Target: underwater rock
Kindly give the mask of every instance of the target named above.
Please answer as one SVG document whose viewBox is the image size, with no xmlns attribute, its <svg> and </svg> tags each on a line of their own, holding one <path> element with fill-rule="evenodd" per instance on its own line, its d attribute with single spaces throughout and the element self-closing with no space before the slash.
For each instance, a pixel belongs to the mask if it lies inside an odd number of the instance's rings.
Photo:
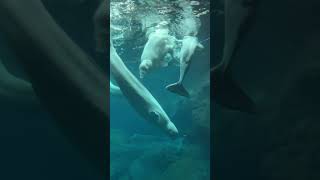
<svg viewBox="0 0 320 180">
<path fill-rule="evenodd" d="M 260 175 L 269 179 L 290 179 L 294 180 L 303 179 L 316 179 L 320 178 L 319 168 L 320 156 L 318 140 L 320 136 L 319 130 L 320 126 L 320 115 L 319 111 L 320 103 L 320 98 L 319 94 L 320 90 L 320 86 L 313 83 L 320 81 L 320 64 L 317 63 L 303 70 L 294 78 L 290 77 L 289 82 L 282 95 L 276 111 L 269 116 L 267 116 L 265 127 L 269 129 L 266 132 L 264 145 L 260 163 Z M 320 57 L 319 52 L 317 57 Z"/>
<path fill-rule="evenodd" d="M 164 137 L 160 137 L 151 135 L 135 134 L 134 134 L 128 139 L 128 143 L 137 145 L 142 144 L 150 144 L 151 142 L 151 145 L 155 143 L 162 143 L 168 141 L 170 141 L 170 139 Z"/>
<path fill-rule="evenodd" d="M 127 152 L 125 152 L 121 155 L 123 156 L 119 156 L 116 158 L 111 158 L 110 163 L 110 178 L 115 180 L 120 179 L 124 177 L 128 177 L 128 173 L 130 166 L 135 159 L 136 159 L 137 155 L 129 154 L 130 155 L 125 154 L 123 154 Z"/>
<path fill-rule="evenodd" d="M 111 127 L 110 132 L 110 144 L 120 144 L 124 143 L 128 140 L 128 136 L 121 130 L 117 129 L 112 129 Z"/>
<path fill-rule="evenodd" d="M 150 176 L 155 176 L 159 174 L 166 168 L 168 163 L 173 162 L 180 154 L 184 148 L 183 139 L 179 139 L 172 141 L 168 138 L 166 138 L 148 135 L 136 134 L 130 137 L 124 134 L 124 132 L 119 130 L 111 130 L 111 147 L 110 152 L 111 162 L 110 167 L 111 179 L 125 179 L 130 177 L 130 179 L 151 179 Z"/>
<path fill-rule="evenodd" d="M 167 168 L 169 164 L 175 161 L 179 156 L 180 150 L 172 149 L 174 147 L 167 146 L 167 143 L 164 143 L 157 148 L 153 148 L 148 151 L 147 151 L 140 157 L 133 162 L 131 166 L 129 171 L 131 179 L 134 180 L 149 179 L 153 179 L 160 176 L 161 173 Z"/>
<path fill-rule="evenodd" d="M 152 177 L 156 177 L 161 174 L 161 172 L 165 170 L 168 165 L 178 159 L 180 155 L 184 150 L 184 146 L 183 139 L 178 139 L 173 141 L 168 138 L 163 138 L 155 136 L 137 134 L 127 139 L 127 142 L 120 144 L 111 144 L 111 169 L 112 179 L 117 179 L 126 178 L 130 177 L 131 180 L 146 179 L 152 179 Z"/>
<path fill-rule="evenodd" d="M 188 139 L 193 141 L 195 143 L 209 143 L 210 129 L 210 88 L 209 84 L 206 84 L 197 91 L 193 93 L 191 98 L 189 99 L 182 100 L 179 105 L 179 109 L 177 111 L 173 119 L 178 119 L 183 117 L 184 123 L 189 123 L 189 125 L 187 126 L 180 125 L 182 129 L 186 134 Z M 191 118 L 187 118 L 189 114 Z M 187 117 L 183 116 L 187 114 Z M 190 119 L 190 123 L 189 120 Z"/>
<path fill-rule="evenodd" d="M 170 180 L 174 180 L 178 179 L 189 180 L 210 179 L 209 160 L 205 161 L 206 160 L 198 160 L 190 158 L 186 158 L 177 161 L 170 165 L 167 170 L 158 177 L 153 179 L 156 180 L 164 180 L 162 179 Z"/>
<path fill-rule="evenodd" d="M 121 180 L 130 180 L 130 177 L 127 175 L 123 175 L 125 176 L 122 176 L 118 179 Z"/>
<path fill-rule="evenodd" d="M 182 179 L 187 180 L 210 179 L 210 171 L 209 166 L 210 168 L 210 162 L 209 158 L 208 153 L 204 154 L 202 148 L 197 145 L 193 144 L 186 144 L 184 148 L 184 150 L 178 158 L 173 162 L 169 164 L 168 165 L 162 173 L 153 179 L 151 180 L 160 180 L 164 179 L 169 180 Z"/>
<path fill-rule="evenodd" d="M 111 157 L 110 164 L 110 175 L 111 179 L 118 179 L 123 176 L 127 175 L 128 170 L 130 166 L 129 165 L 138 157 L 142 154 L 142 150 L 140 149 L 134 148 L 134 147 L 127 144 L 129 137 L 126 133 L 121 130 L 115 129 L 111 129 L 110 134 L 110 159 Z"/>
<path fill-rule="evenodd" d="M 207 84 L 203 86 L 197 94 L 191 99 L 193 107 L 192 114 L 193 127 L 198 133 L 202 132 L 205 137 L 209 137 L 210 131 L 210 86 L 211 85 Z"/>
</svg>

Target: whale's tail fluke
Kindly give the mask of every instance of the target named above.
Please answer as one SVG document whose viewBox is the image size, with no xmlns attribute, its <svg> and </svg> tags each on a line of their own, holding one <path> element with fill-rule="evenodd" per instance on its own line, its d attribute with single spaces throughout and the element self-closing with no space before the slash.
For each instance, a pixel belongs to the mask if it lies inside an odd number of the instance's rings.
<svg viewBox="0 0 320 180">
<path fill-rule="evenodd" d="M 213 92 L 211 96 L 215 102 L 227 108 L 244 112 L 252 113 L 256 113 L 256 109 L 254 101 L 249 97 L 246 93 L 231 76 L 230 73 L 225 73 L 218 68 L 215 68 L 211 70 L 211 74 L 210 76 L 211 80 L 211 84 L 213 88 Z"/>
<path fill-rule="evenodd" d="M 171 84 L 167 86 L 166 85 L 166 89 L 173 93 L 177 94 L 181 96 L 188 97 L 189 99 L 190 95 L 183 85 L 182 84 L 181 82 L 177 82 L 172 84 Z"/>
</svg>

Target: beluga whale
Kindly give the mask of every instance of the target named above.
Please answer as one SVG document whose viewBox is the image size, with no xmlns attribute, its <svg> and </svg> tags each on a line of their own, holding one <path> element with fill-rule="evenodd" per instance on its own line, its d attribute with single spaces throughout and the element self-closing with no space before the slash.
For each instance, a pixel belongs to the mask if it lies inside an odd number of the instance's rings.
<svg viewBox="0 0 320 180">
<path fill-rule="evenodd" d="M 237 110 L 245 112 L 254 113 L 256 110 L 254 101 L 250 98 L 244 90 L 239 86 L 237 82 L 233 79 L 231 70 L 234 57 L 238 50 L 240 45 L 243 38 L 247 33 L 253 18 L 255 14 L 255 10 L 256 0 L 224 0 L 225 30 L 225 35 L 223 55 L 222 61 L 218 65 L 211 69 L 211 83 L 214 90 L 212 97 L 214 101 L 221 105 L 230 109 Z"/>
<path fill-rule="evenodd" d="M 180 63 L 180 76 L 178 82 L 166 86 L 166 89 L 181 96 L 189 97 L 190 95 L 188 91 L 185 88 L 182 83 L 190 67 L 192 59 L 192 57 L 196 49 L 204 49 L 203 45 L 199 43 L 199 41 L 197 37 L 192 35 L 183 36 L 182 45 L 179 55 Z"/>
<path fill-rule="evenodd" d="M 117 53 L 113 45 L 112 41 L 110 41 L 110 67 L 111 73 L 117 84 L 120 88 L 123 94 L 127 99 L 132 106 L 144 119 L 154 124 L 159 127 L 169 136 L 173 138 L 177 137 L 179 133 L 176 127 L 169 117 L 158 102 L 144 85 L 140 83 L 140 82 L 130 71 L 123 62 Z"/>
<path fill-rule="evenodd" d="M 175 44 L 175 38 L 169 34 L 168 24 L 170 24 L 166 21 L 161 21 L 156 27 L 155 31 L 148 34 L 148 40 L 144 47 L 141 57 L 141 62 L 139 66 L 139 68 L 140 78 L 144 78 L 146 74 L 153 70 L 154 70 L 161 67 L 166 67 L 171 60 L 172 56 L 172 52 Z"/>
</svg>

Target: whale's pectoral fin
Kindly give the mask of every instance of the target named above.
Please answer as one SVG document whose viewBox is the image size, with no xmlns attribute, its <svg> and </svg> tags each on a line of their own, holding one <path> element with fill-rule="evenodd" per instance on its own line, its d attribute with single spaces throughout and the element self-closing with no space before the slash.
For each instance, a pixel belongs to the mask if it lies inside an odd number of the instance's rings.
<svg viewBox="0 0 320 180">
<path fill-rule="evenodd" d="M 230 73 L 225 73 L 219 68 L 213 68 L 211 71 L 210 80 L 211 78 L 211 83 L 213 87 L 213 96 L 211 96 L 215 102 L 229 109 L 243 111 L 241 112 L 255 113 L 255 103 L 238 84 L 232 77 Z"/>
<path fill-rule="evenodd" d="M 204 46 L 200 43 L 198 43 L 197 48 L 199 50 L 205 49 L 204 48 Z"/>
</svg>

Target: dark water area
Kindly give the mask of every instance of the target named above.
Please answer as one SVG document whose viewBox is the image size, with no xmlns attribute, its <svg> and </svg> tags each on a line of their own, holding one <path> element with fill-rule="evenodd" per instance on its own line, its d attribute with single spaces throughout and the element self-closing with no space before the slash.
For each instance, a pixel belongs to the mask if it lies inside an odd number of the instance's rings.
<svg viewBox="0 0 320 180">
<path fill-rule="evenodd" d="M 83 155 L 79 150 L 72 145 L 51 114 L 47 111 L 45 107 L 29 108 L 17 107 L 11 106 L 2 102 L 0 112 L 0 138 L 1 146 L 0 151 L 1 167 L 0 179 L 42 179 L 54 180 L 75 179 L 82 180 L 88 179 L 95 180 L 104 179 L 107 177 L 101 177 L 98 170 L 94 168 L 90 162 Z M 57 22 L 74 41 L 92 57 L 96 57 L 93 30 L 93 22 L 92 17 L 99 3 L 94 1 L 88 1 L 82 4 L 69 4 L 64 1 L 59 2 L 55 1 L 44 1 L 45 6 Z M 5 43 L 1 43 L 1 57 L 9 70 L 13 74 L 26 79 L 24 73 L 15 62 L 15 55 L 7 48 Z"/>
<path fill-rule="evenodd" d="M 246 35 L 242 39 L 238 50 L 233 59 L 232 76 L 239 84 L 254 100 L 258 108 L 257 113 L 252 115 L 237 111 L 232 111 L 219 105 L 213 105 L 213 159 L 213 178 L 226 180 L 233 179 L 269 180 L 274 179 L 319 179 L 319 143 L 316 137 L 319 137 L 319 95 L 318 91 L 319 87 L 319 38 L 319 13 L 320 5 L 319 1 L 311 0 L 303 2 L 296 0 L 290 1 L 258 0 L 256 6 L 252 24 L 248 28 Z M 218 26 L 223 24 L 224 15 L 213 16 L 213 30 L 219 38 L 224 36 L 224 27 Z M 220 62 L 223 40 L 214 43 L 214 52 L 220 52 L 219 56 L 214 55 L 214 62 Z M 216 1 L 218 11 L 223 10 L 222 1 Z M 212 94 L 214 98 L 214 88 Z"/>
<path fill-rule="evenodd" d="M 43 109 L 43 112 L 3 111 L 4 107 L 1 112 L 1 129 L 0 140 L 2 144 L 0 152 L 1 164 L 1 173 L 0 177 L 4 179 L 20 179 L 24 178 L 41 179 L 101 179 L 96 171 L 69 142 L 59 129 L 52 118 Z"/>
<path fill-rule="evenodd" d="M 94 15 L 97 9 L 101 3 L 99 0 L 93 0 L 91 1 L 76 2 L 54 1 L 48 1 L 44 2 L 48 10 L 54 18 L 57 23 L 58 23 L 74 42 L 79 46 L 89 55 L 93 58 L 92 60 L 96 62 L 101 68 L 104 72 L 109 70 L 108 63 L 106 63 L 106 58 L 107 54 L 105 53 L 97 52 L 96 48 L 96 44 L 94 30 Z"/>
</svg>

